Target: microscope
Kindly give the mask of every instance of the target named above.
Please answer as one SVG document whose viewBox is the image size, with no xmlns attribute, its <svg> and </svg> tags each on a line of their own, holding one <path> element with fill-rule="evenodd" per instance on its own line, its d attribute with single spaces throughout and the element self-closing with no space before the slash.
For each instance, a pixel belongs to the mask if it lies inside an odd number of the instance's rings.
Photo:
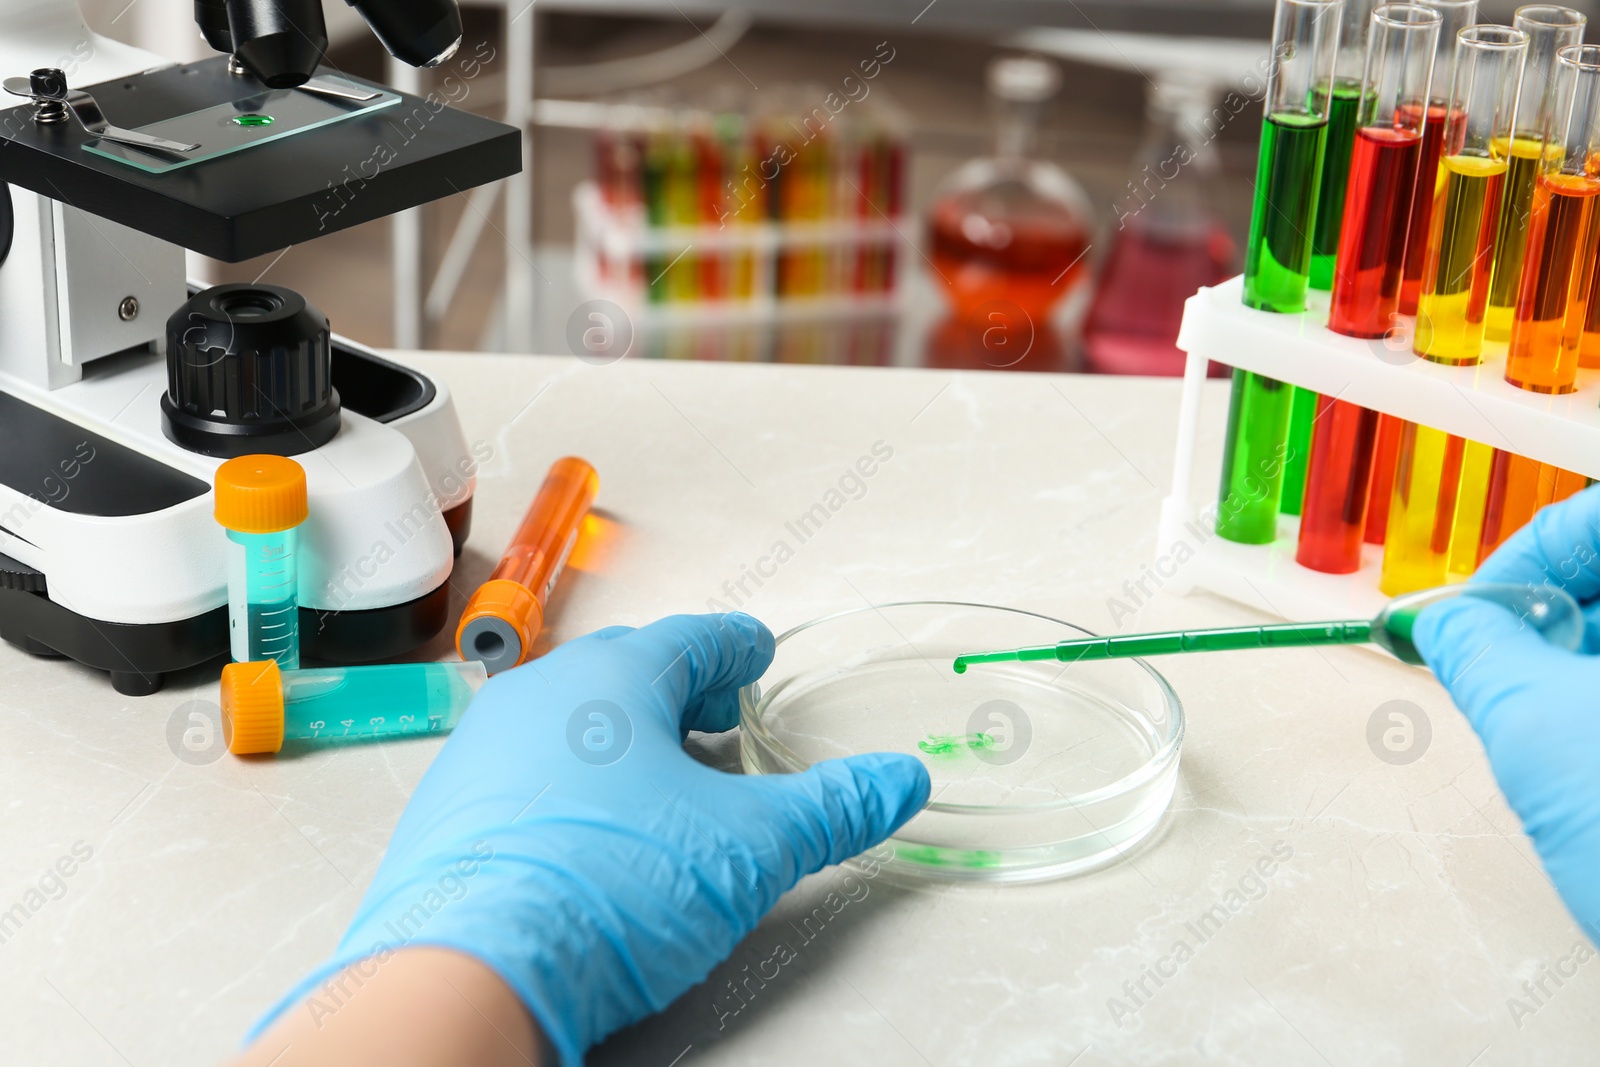
<svg viewBox="0 0 1600 1067">
<path fill-rule="evenodd" d="M 182 66 L 89 32 L 71 0 L 0 0 L 0 74 L 17 104 L 0 112 L 0 638 L 35 655 L 65 657 L 107 673 L 116 692 L 132 696 L 157 692 L 167 674 L 227 653 L 227 538 L 212 518 L 215 468 L 237 454 L 274 453 L 292 457 L 306 470 L 310 515 L 300 532 L 299 613 L 303 656 L 346 665 L 401 656 L 431 639 L 447 623 L 449 574 L 469 530 L 475 469 L 484 447 L 468 448 L 445 384 L 339 337 L 305 296 L 272 284 L 190 286 L 185 277 L 185 248 L 229 263 L 260 256 L 505 177 L 520 169 L 519 130 L 329 69 L 321 0 L 195 0 L 195 18 L 206 41 L 223 55 Z M 419 67 L 450 63 L 463 35 L 455 0 L 351 0 L 391 55 Z"/>
</svg>

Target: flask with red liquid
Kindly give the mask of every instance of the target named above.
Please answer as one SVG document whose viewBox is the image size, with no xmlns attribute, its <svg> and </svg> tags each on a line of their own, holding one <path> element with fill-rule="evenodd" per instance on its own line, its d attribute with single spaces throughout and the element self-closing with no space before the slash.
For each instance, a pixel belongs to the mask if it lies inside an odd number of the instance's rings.
<svg viewBox="0 0 1600 1067">
<path fill-rule="evenodd" d="M 1057 66 L 1035 57 L 1012 56 L 994 59 L 987 71 L 988 88 L 998 111 L 995 155 L 968 161 L 944 182 L 928 215 L 930 259 L 959 319 L 966 320 L 987 304 L 1003 302 L 1034 318 L 1042 330 L 1051 307 L 1087 276 L 1087 254 L 1093 239 L 1093 214 L 1088 199 L 1077 183 L 1057 166 L 1031 157 L 1039 113 L 1061 84 Z"/>
</svg>

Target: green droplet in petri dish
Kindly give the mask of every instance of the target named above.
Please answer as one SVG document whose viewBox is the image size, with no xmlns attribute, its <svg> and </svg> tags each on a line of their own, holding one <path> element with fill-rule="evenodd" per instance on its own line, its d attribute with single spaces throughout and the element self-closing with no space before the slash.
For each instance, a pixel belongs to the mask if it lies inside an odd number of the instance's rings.
<svg viewBox="0 0 1600 1067">
<path fill-rule="evenodd" d="M 919 749 L 928 755 L 949 755 L 958 753 L 964 749 L 976 751 L 992 747 L 996 740 L 989 734 L 980 732 L 960 735 L 939 735 L 931 734 L 917 744 Z"/>
<path fill-rule="evenodd" d="M 249 128 L 264 127 L 272 125 L 274 121 L 273 117 L 269 115 L 252 113 L 234 116 L 233 121 L 236 125 Z"/>
</svg>

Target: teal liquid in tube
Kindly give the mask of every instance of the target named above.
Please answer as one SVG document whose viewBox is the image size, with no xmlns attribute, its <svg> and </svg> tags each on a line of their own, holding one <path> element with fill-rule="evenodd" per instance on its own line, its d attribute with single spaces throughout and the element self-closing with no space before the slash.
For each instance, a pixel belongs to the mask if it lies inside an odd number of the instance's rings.
<svg viewBox="0 0 1600 1067">
<path fill-rule="evenodd" d="M 230 623 L 230 654 L 235 661 L 246 662 L 272 659 L 288 670 L 299 667 L 296 529 L 291 529 L 258 535 L 227 530 L 230 546 L 228 564 Z"/>
<path fill-rule="evenodd" d="M 278 752 L 286 743 L 316 745 L 371 741 L 450 732 L 488 675 L 482 662 L 396 664 L 286 670 L 269 661 L 231 664 L 224 668 L 221 685 L 224 736 L 230 751 L 240 755 Z"/>
<path fill-rule="evenodd" d="M 231 658 L 237 662 L 275 661 L 285 670 L 299 667 L 297 533 L 308 514 L 305 472 L 294 460 L 274 455 L 250 455 L 229 460 L 219 467 L 214 482 L 215 518 L 226 529 L 230 646 Z"/>
</svg>

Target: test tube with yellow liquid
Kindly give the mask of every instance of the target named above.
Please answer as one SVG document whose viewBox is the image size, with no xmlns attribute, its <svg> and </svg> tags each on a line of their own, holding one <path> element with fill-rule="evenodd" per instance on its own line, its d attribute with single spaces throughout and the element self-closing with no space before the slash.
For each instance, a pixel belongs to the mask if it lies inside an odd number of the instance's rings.
<svg viewBox="0 0 1600 1067">
<path fill-rule="evenodd" d="M 1495 26 L 1473 26 L 1458 34 L 1456 67 L 1444 143 L 1460 147 L 1440 160 L 1417 317 L 1414 351 L 1430 361 L 1453 365 L 1474 364 L 1481 360 L 1491 276 L 1504 184 L 1510 167 L 1507 151 L 1511 144 L 1528 41 L 1520 30 Z"/>
<path fill-rule="evenodd" d="M 1455 150 L 1440 160 L 1418 309 L 1414 352 L 1433 362 L 1466 366 L 1481 361 L 1495 237 L 1508 163 L 1505 152 L 1516 123 L 1517 104 L 1528 39 L 1520 30 L 1495 26 L 1473 26 L 1459 32 L 1444 143 Z M 1483 496 L 1476 484 L 1463 491 L 1464 476 L 1483 476 L 1479 445 L 1468 465 L 1469 441 L 1436 429 L 1407 422 L 1402 427 L 1388 512 L 1380 589 L 1390 597 L 1446 583 L 1460 504 Z"/>
<path fill-rule="evenodd" d="M 1527 56 L 1522 75 L 1516 124 L 1501 153 L 1508 163 L 1497 230 L 1485 330 L 1489 339 L 1503 342 L 1509 339 L 1525 257 L 1535 181 L 1546 153 L 1545 127 L 1554 101 L 1556 57 L 1561 48 L 1582 43 L 1587 16 L 1570 8 L 1551 5 L 1531 5 L 1518 8 L 1512 26 L 1528 36 Z"/>
</svg>

